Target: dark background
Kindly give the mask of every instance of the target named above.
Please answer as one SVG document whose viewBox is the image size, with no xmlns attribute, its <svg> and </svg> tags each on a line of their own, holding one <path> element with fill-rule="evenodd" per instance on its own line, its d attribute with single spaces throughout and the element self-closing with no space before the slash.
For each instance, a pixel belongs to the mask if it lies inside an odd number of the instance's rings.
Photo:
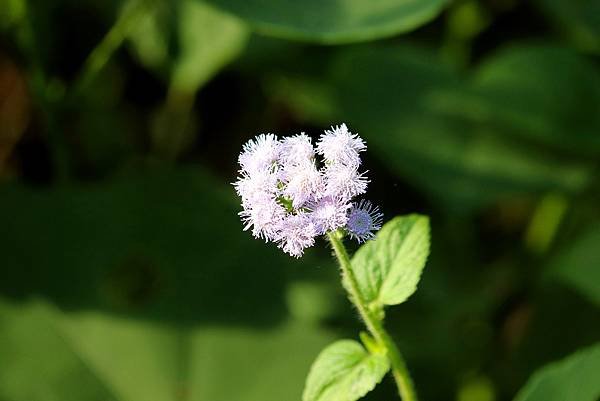
<svg viewBox="0 0 600 401">
<path fill-rule="evenodd" d="M 600 190 L 598 168 L 600 157 L 600 2 L 593 0 L 508 0 L 426 1 L 442 8 L 404 28 L 383 26 L 376 18 L 361 27 L 357 15 L 371 7 L 346 0 L 304 3 L 215 0 L 209 5 L 195 1 L 4 0 L 0 6 L 0 401 L 121 400 L 298 401 L 310 364 L 324 346 L 341 337 L 355 338 L 362 325 L 342 291 L 336 266 L 323 240 L 298 261 L 242 231 L 239 202 L 230 183 L 236 179 L 237 156 L 244 142 L 260 133 L 319 135 L 330 126 L 344 122 L 368 142 L 365 165 L 371 180 L 368 197 L 383 209 L 386 221 L 398 214 L 423 213 L 432 217 L 432 252 L 417 291 L 405 304 L 388 310 L 386 324 L 405 355 L 421 400 L 510 401 L 536 369 L 600 339 Z M 393 381 L 388 376 L 366 400 L 396 400 Z M 384 17 L 396 18 L 392 6 Z"/>
</svg>

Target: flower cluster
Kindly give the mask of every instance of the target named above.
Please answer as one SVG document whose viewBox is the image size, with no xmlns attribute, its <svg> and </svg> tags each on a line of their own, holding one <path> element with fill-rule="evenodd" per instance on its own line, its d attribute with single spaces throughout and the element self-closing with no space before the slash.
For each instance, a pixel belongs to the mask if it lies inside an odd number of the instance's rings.
<svg viewBox="0 0 600 401">
<path fill-rule="evenodd" d="M 360 153 L 366 150 L 365 142 L 343 124 L 326 131 L 313 147 L 311 138 L 304 134 L 278 139 L 274 134 L 262 134 L 245 144 L 239 158 L 240 176 L 234 184 L 236 191 L 241 198 L 243 210 L 240 214 L 245 230 L 251 229 L 254 237 L 274 242 L 287 253 L 295 257 L 301 257 L 305 248 L 313 245 L 316 237 L 341 228 L 360 243 L 373 238 L 375 232 L 381 227 L 382 215 L 377 208 L 367 201 L 353 202 L 354 198 L 365 193 L 369 181 L 359 169 L 361 164 Z M 322 159 L 319 164 L 318 157 Z"/>
</svg>

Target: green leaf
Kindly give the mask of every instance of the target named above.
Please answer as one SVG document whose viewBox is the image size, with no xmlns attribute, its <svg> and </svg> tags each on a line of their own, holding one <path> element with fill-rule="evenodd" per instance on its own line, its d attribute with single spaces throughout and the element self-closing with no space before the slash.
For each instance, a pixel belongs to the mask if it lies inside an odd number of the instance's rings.
<svg viewBox="0 0 600 401">
<path fill-rule="evenodd" d="M 25 16 L 26 8 L 24 0 L 5 0 L 0 5 L 0 30 L 5 30 L 11 27 L 20 22 L 21 19 Z"/>
<path fill-rule="evenodd" d="M 304 401 L 354 401 L 364 396 L 378 384 L 390 368 L 389 361 L 385 354 L 369 354 L 360 343 L 353 340 L 340 340 L 326 347 L 319 355 L 312 366 L 308 375 L 302 399 Z"/>
<path fill-rule="evenodd" d="M 144 14 L 138 19 L 128 34 L 128 38 L 131 50 L 143 65 L 152 70 L 162 72 L 168 66 L 170 53 L 169 42 L 171 39 L 173 28 L 173 16 L 172 7 L 165 3 L 159 2 L 152 2 L 145 10 Z"/>
<path fill-rule="evenodd" d="M 219 70 L 230 62 L 244 49 L 250 33 L 243 22 L 236 18 L 204 3 L 192 0 L 181 0 L 171 7 L 159 2 L 152 4 L 129 35 L 133 50 L 143 64 L 150 69 L 168 75 L 175 90 L 179 92 L 193 93 L 216 74 Z M 175 43 L 175 50 L 169 47 L 171 41 Z"/>
<path fill-rule="evenodd" d="M 287 270 L 304 263 L 310 264 L 311 251 L 302 262 L 287 257 L 275 245 L 261 243 L 245 232 L 236 212 L 241 208 L 233 190 L 200 169 L 169 168 L 124 176 L 95 185 L 60 186 L 52 190 L 5 184 L 0 187 L 0 216 L 4 229 L 0 231 L 0 241 L 3 245 L 2 266 L 7 269 L 0 283 L 0 292 L 14 297 L 35 294 L 48 298 L 62 307 L 83 308 L 91 306 L 144 318 L 195 322 L 231 322 L 263 325 L 276 323 L 286 315 L 285 295 Z M 226 243 L 227 253 L 219 247 L 199 245 Z M 60 221 L 60 225 L 47 224 L 49 219 Z M 27 210 L 16 215 L 13 210 Z M 237 291 L 231 295 L 232 285 Z"/>
<path fill-rule="evenodd" d="M 0 355 L 0 398 L 15 401 L 52 401 L 56 400 L 75 401 L 150 401 L 154 400 L 219 401 L 241 400 L 250 401 L 279 401 L 285 399 L 299 399 L 302 389 L 302 378 L 310 364 L 310 355 L 331 340 L 332 336 L 312 325 L 289 321 L 272 329 L 254 330 L 249 328 L 206 325 L 201 326 L 150 321 L 94 311 L 65 313 L 43 301 L 16 303 L 0 299 Z"/>
<path fill-rule="evenodd" d="M 558 47 L 526 44 L 503 49 L 482 64 L 475 73 L 467 90 L 457 97 L 452 97 L 442 104 L 445 110 L 488 125 L 496 126 L 514 136 L 536 141 L 544 145 L 550 145 L 558 149 L 574 150 L 583 155 L 600 155 L 600 137 L 596 134 L 600 129 L 600 115 L 597 111 L 597 106 L 600 102 L 600 75 L 594 65 L 570 49 Z"/>
<path fill-rule="evenodd" d="M 534 374 L 516 397 L 514 401 L 597 401 L 600 396 L 600 381 L 597 376 L 600 371 L 600 343 L 588 348 L 577 352 L 563 360 L 546 366 Z"/>
<path fill-rule="evenodd" d="M 392 35 L 414 29 L 434 18 L 448 2 L 448 0 L 373 0 L 366 2 L 362 0 L 340 0 L 333 2 L 314 0 L 298 1 L 290 0 L 265 2 L 261 0 L 207 0 L 211 3 L 246 20 L 259 31 L 266 34 L 327 43 L 363 41 Z"/>
<path fill-rule="evenodd" d="M 48 306 L 40 302 L 31 301 L 25 306 L 6 302 L 4 298 L 0 298 L 0 352 L 3 356 L 0 360 L 0 399 L 14 401 L 37 400 L 44 401 L 57 400 L 72 401 L 103 400 L 116 401 L 117 397 L 111 391 L 82 361 L 75 353 L 65 351 L 65 341 L 52 322 Z"/>
<path fill-rule="evenodd" d="M 335 337 L 306 317 L 292 318 L 285 303 L 290 271 L 304 264 L 321 265 L 308 251 L 300 263 L 274 247 L 255 240 L 243 228 L 236 213 L 240 206 L 232 189 L 199 169 L 164 168 L 158 171 L 150 169 L 97 183 L 36 188 L 6 183 L 0 187 L 0 212 L 3 274 L 0 287 L 0 400 L 21 401 L 109 401 L 185 400 L 190 401 L 275 401 L 300 399 L 305 375 L 315 354 Z M 319 269 L 335 274 L 334 269 Z"/>
<path fill-rule="evenodd" d="M 566 283 L 576 289 L 587 298 L 598 306 L 600 306 L 600 249 L 598 245 L 600 244 L 600 227 L 596 222 L 596 227 L 591 228 L 584 232 L 580 237 L 569 243 L 565 249 L 557 255 L 551 263 L 547 271 L 547 275 Z"/>
<path fill-rule="evenodd" d="M 360 247 L 352 259 L 352 265 L 361 291 L 367 302 L 376 306 L 381 305 L 393 305 L 402 303 L 415 292 L 429 253 L 430 235 L 428 217 L 414 214 L 394 218 L 383 226 L 373 241 L 369 241 Z"/>
<path fill-rule="evenodd" d="M 193 92 L 216 73 L 219 69 L 228 63 L 241 52 L 245 45 L 249 34 L 244 24 L 235 18 L 203 3 L 192 0 L 182 0 L 179 12 L 178 33 L 180 52 L 175 62 L 172 74 L 172 81 L 174 86 L 181 91 Z"/>
<path fill-rule="evenodd" d="M 536 0 L 539 6 L 558 27 L 561 31 L 565 32 L 571 41 L 582 50 L 596 52 L 600 52 L 600 1 L 596 0 Z"/>
<path fill-rule="evenodd" d="M 541 46 L 515 46 L 487 60 L 473 79 L 464 79 L 440 60 L 438 56 L 423 49 L 404 46 L 372 46 L 341 50 L 331 63 L 328 77 L 310 77 L 303 84 L 298 76 L 282 80 L 283 94 L 286 86 L 295 90 L 287 91 L 290 103 L 300 116 L 324 125 L 333 121 L 344 122 L 366 139 L 373 156 L 378 158 L 404 179 L 428 194 L 432 202 L 449 209 L 463 212 L 486 206 L 498 199 L 556 191 L 576 194 L 589 184 L 594 158 L 600 151 L 597 132 L 600 127 L 600 120 L 595 110 L 600 94 L 600 76 L 589 61 L 573 52 Z M 311 103 L 297 99 L 316 97 Z M 548 150 L 539 153 L 540 143 Z M 318 90 L 314 84 L 325 82 Z M 316 110 L 314 104 L 325 105 Z M 517 74 L 526 69 L 529 74 Z M 289 79 L 297 82 L 290 86 Z"/>
<path fill-rule="evenodd" d="M 364 135 L 379 157 L 404 177 L 431 194 L 433 201 L 447 200 L 449 208 L 469 208 L 488 203 L 493 199 L 517 194 L 553 190 L 575 192 L 582 189 L 588 183 L 591 166 L 585 159 L 548 152 L 535 152 L 536 147 L 525 141 L 519 142 L 509 136 L 514 133 L 504 125 L 482 124 L 480 120 L 471 116 L 449 116 L 452 101 L 440 103 L 440 97 L 446 93 L 471 91 L 470 87 L 432 55 L 404 48 L 383 48 L 345 53 L 332 68 L 337 74 L 337 98 L 341 101 L 344 115 L 353 116 L 357 130 Z M 520 87 L 507 84 L 503 90 L 527 96 Z M 579 118 L 583 121 L 590 120 L 587 112 L 578 113 L 576 109 L 569 121 Z M 472 107 L 462 107 L 474 114 L 479 113 L 478 103 L 472 103 Z M 530 98 L 529 105 L 545 102 L 542 94 L 534 99 Z M 555 76 L 551 74 L 544 81 L 547 86 L 552 87 Z M 596 79 L 587 75 L 587 86 L 595 87 Z M 566 123 L 562 125 L 564 138 L 570 133 Z M 552 92 L 552 99 L 559 99 L 560 95 Z M 521 126 L 520 130 L 529 130 L 528 126 Z M 379 74 L 370 74 L 376 68 Z"/>
</svg>

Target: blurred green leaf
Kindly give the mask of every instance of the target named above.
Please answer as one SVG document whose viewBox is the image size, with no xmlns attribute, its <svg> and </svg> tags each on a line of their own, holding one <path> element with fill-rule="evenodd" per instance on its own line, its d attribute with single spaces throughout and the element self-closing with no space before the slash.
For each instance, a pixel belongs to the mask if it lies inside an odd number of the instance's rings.
<svg viewBox="0 0 600 401">
<path fill-rule="evenodd" d="M 600 307 L 600 227 L 593 227 L 585 232 L 578 238 L 566 245 L 566 248 L 553 259 L 546 273 L 552 277 L 557 278 L 575 288 L 591 301 Z"/>
<path fill-rule="evenodd" d="M 96 185 L 58 187 L 53 190 L 32 189 L 16 185 L 3 185 L 0 189 L 0 220 L 4 225 L 0 238 L 4 250 L 2 264 L 6 271 L 0 284 L 0 292 L 13 297 L 24 298 L 32 294 L 42 295 L 65 307 L 78 309 L 95 307 L 121 314 L 156 319 L 197 322 L 208 321 L 247 323 L 258 325 L 272 324 L 285 316 L 286 268 L 300 263 L 284 255 L 273 245 L 269 246 L 253 239 L 243 228 L 236 213 L 238 207 L 233 190 L 198 169 L 163 169 L 119 178 Z M 241 283 L 232 297 L 229 289 Z M 302 263 L 312 263 L 310 253 Z M 15 215 L 14 210 L 25 211 Z"/>
<path fill-rule="evenodd" d="M 585 59 L 569 49 L 542 45 L 519 45 L 505 48 L 484 62 L 475 72 L 468 90 L 440 102 L 440 111 L 462 116 L 476 122 L 489 125 L 510 135 L 534 141 L 560 149 L 575 151 L 583 155 L 600 155 L 600 75 L 597 69 Z"/>
<path fill-rule="evenodd" d="M 524 237 L 524 241 L 529 250 L 540 255 L 545 253 L 550 247 L 560 227 L 560 225 L 569 207 L 569 201 L 564 195 L 552 193 L 542 197 L 535 208 L 532 214 L 526 231 Z"/>
<path fill-rule="evenodd" d="M 207 0 L 211 3 L 246 20 L 259 31 L 266 34 L 304 40 L 332 43 L 363 41 L 392 35 L 414 29 L 434 18 L 448 2 L 448 0 L 372 0 L 368 2 L 361 0 L 341 0 L 333 2 L 325 2 L 317 0 L 308 0 L 300 2 L 292 0 L 268 2 L 260 0 Z"/>
<path fill-rule="evenodd" d="M 195 0 L 183 0 L 180 6 L 178 18 L 179 55 L 176 60 L 173 69 L 172 83 L 179 91 L 193 92 L 209 79 L 223 66 L 232 60 L 243 48 L 248 37 L 248 33 L 244 25 L 237 19 Z"/>
<path fill-rule="evenodd" d="M 197 123 L 193 109 L 196 92 L 244 49 L 249 35 L 247 28 L 240 20 L 208 5 L 194 0 L 180 0 L 173 5 L 157 2 L 141 21 L 131 37 L 133 46 L 141 61 L 149 68 L 169 77 L 169 88 L 166 101 L 155 113 L 151 129 L 151 141 L 154 154 L 169 160 L 175 159 L 191 146 L 197 130 Z M 174 49 L 169 49 L 169 44 L 174 41 Z"/>
<path fill-rule="evenodd" d="M 577 140 L 566 140 L 576 128 L 578 147 L 586 155 L 592 155 L 598 139 L 594 131 L 599 113 L 592 112 L 598 103 L 596 94 L 598 77 L 589 64 L 570 53 L 565 62 L 563 52 L 542 52 L 546 56 L 544 62 L 550 66 L 562 60 L 567 65 L 581 66 L 572 68 L 582 73 L 576 77 L 582 82 L 569 89 L 568 84 L 551 72 L 547 76 L 537 76 L 530 81 L 542 80 L 539 84 L 519 85 L 524 80 L 515 78 L 509 67 L 502 67 L 503 57 L 487 60 L 485 69 L 477 75 L 476 85 L 463 79 L 430 51 L 405 46 L 365 46 L 340 52 L 328 69 L 328 83 L 321 91 L 313 88 L 314 77 L 309 77 L 305 86 L 301 82 L 290 86 L 298 90 L 308 88 L 307 93 L 301 96 L 295 91 L 287 95 L 294 110 L 303 110 L 302 117 L 313 118 L 316 123 L 324 124 L 324 114 L 329 113 L 329 121 L 348 122 L 351 129 L 357 130 L 367 141 L 372 153 L 409 183 L 428 192 L 433 203 L 439 203 L 446 208 L 464 211 L 483 206 L 497 199 L 531 193 L 562 191 L 567 193 L 580 192 L 588 184 L 594 163 L 591 157 L 581 157 L 572 153 L 573 145 L 563 145 Z M 553 80 L 566 83 L 565 96 L 572 100 L 573 106 L 557 112 L 556 101 L 563 92 L 553 90 L 549 107 L 548 94 L 543 88 L 564 87 Z M 545 143 L 561 144 L 560 149 L 541 148 L 530 139 L 546 135 L 541 139 Z M 323 96 L 314 102 L 320 107 L 306 106 L 307 101 L 297 100 L 312 96 Z M 492 73 L 498 59 L 498 70 L 510 73 L 509 79 L 501 78 L 501 73 Z M 556 126 L 545 132 L 549 125 L 544 121 L 539 128 L 535 124 L 547 117 Z M 479 85 L 481 96 L 473 97 L 473 87 Z M 287 77 L 288 80 L 302 81 L 302 78 Z M 580 98 L 586 99 L 581 107 Z M 527 103 L 518 100 L 521 96 Z"/>
<path fill-rule="evenodd" d="M 290 315 L 299 320 L 310 322 L 319 322 L 337 316 L 344 300 L 343 294 L 340 290 L 337 280 L 338 276 L 334 276 L 326 283 L 302 280 L 290 283 L 286 293 L 286 299 Z M 331 271 L 336 271 L 335 266 L 331 266 Z"/>
<path fill-rule="evenodd" d="M 539 6 L 570 38 L 581 49 L 589 51 L 600 52 L 600 1 L 596 0 L 536 0 Z"/>
<path fill-rule="evenodd" d="M 0 299 L 0 367 L 0 399 L 14 401 L 37 400 L 43 401 L 48 400 L 80 401 L 91 400 L 118 400 L 113 393 L 75 353 L 66 350 L 67 346 L 64 338 L 53 323 L 51 309 L 41 302 L 33 302 L 23 307 L 10 303 Z"/>
<path fill-rule="evenodd" d="M 496 398 L 493 383 L 488 377 L 472 377 L 459 388 L 457 395 L 457 401 L 494 401 Z"/>
<path fill-rule="evenodd" d="M 25 16 L 26 10 L 26 6 L 24 0 L 4 0 L 0 5 L 0 29 L 3 30 L 10 28 L 21 20 Z"/>
<path fill-rule="evenodd" d="M 169 63 L 170 44 L 174 21 L 174 16 L 173 7 L 169 7 L 169 3 L 157 1 L 153 1 L 150 6 L 146 8 L 145 13 L 136 21 L 136 25 L 131 28 L 128 37 L 133 52 L 146 67 L 153 70 L 162 71 Z"/>
<path fill-rule="evenodd" d="M 197 169 L 165 169 L 116 178 L 102 184 L 39 189 L 6 184 L 0 188 L 0 218 L 5 228 L 0 235 L 3 246 L 3 277 L 0 288 L 4 300 L 0 304 L 0 396 L 11 401 L 98 400 L 140 401 L 155 400 L 276 401 L 301 398 L 302 385 L 313 355 L 334 338 L 327 330 L 318 328 L 312 319 L 289 319 L 285 295 L 289 270 L 300 263 L 242 232 L 233 191 Z M 309 252 L 302 263 L 318 265 Z M 59 306 L 29 299 L 43 296 Z M 16 207 L 25 213 L 14 214 Z"/>
<path fill-rule="evenodd" d="M 416 288 L 429 253 L 430 236 L 429 231 L 429 222 L 427 217 L 418 215 L 410 215 L 397 217 L 386 223 L 378 233 L 375 240 L 367 242 L 359 248 L 352 259 L 352 265 L 361 291 L 367 302 L 377 306 L 400 304 L 416 291 Z"/>
<path fill-rule="evenodd" d="M 464 85 L 457 76 L 430 56 L 404 48 L 368 49 L 342 55 L 334 68 L 339 74 L 339 89 L 337 98 L 342 102 L 344 115 L 350 116 L 381 158 L 408 180 L 429 191 L 435 200 L 444 199 L 453 208 L 466 208 L 483 204 L 492 199 L 521 192 L 529 192 L 555 188 L 573 192 L 582 189 L 588 179 L 589 172 L 586 163 L 576 158 L 567 158 L 545 152 L 533 152 L 532 146 L 509 139 L 506 130 L 468 118 L 447 116 L 438 103 L 438 96 L 443 93 L 464 90 Z M 379 74 L 370 74 L 376 68 Z"/>
<path fill-rule="evenodd" d="M 308 375 L 302 399 L 304 401 L 354 401 L 364 396 L 378 384 L 390 368 L 387 356 L 383 354 L 369 354 L 360 343 L 353 340 L 340 340 L 326 347 L 319 355 L 312 366 Z"/>
<path fill-rule="evenodd" d="M 121 72 L 114 63 L 109 63 L 88 85 L 86 90 L 71 104 L 65 112 L 65 119 L 69 119 L 69 124 L 64 129 L 64 136 L 70 139 L 72 162 L 78 173 L 102 176 L 108 174 L 131 160 L 139 154 L 136 144 L 140 137 L 146 133 L 137 124 L 141 117 L 130 108 L 124 105 L 122 100 L 125 83 Z M 65 164 L 68 159 L 65 153 Z M 61 90 L 60 85 L 56 90 Z"/>
<path fill-rule="evenodd" d="M 247 28 L 240 20 L 201 2 L 193 0 L 181 0 L 170 6 L 159 2 L 154 2 L 132 31 L 129 38 L 140 61 L 150 69 L 161 72 L 169 70 L 170 80 L 174 90 L 185 93 L 194 93 L 224 66 L 231 61 L 243 50 L 249 35 Z M 175 49 L 171 49 L 173 40 Z"/>
<path fill-rule="evenodd" d="M 600 380 L 598 380 L 598 372 L 600 372 L 600 343 L 589 348 L 579 351 L 565 359 L 551 364 L 536 372 L 516 397 L 514 401 L 596 401 L 600 396 Z"/>
<path fill-rule="evenodd" d="M 330 124 L 334 116 L 339 115 L 339 110 L 336 109 L 337 105 L 333 100 L 334 96 L 334 89 L 321 77 L 312 79 L 307 77 L 299 79 L 279 77 L 268 83 L 271 96 L 286 102 L 299 120 L 317 122 L 324 125 Z"/>
<path fill-rule="evenodd" d="M 271 330 L 255 330 L 214 326 L 195 326 L 138 320 L 90 311 L 75 313 L 64 313 L 44 302 L 36 301 L 19 304 L 2 301 L 0 305 L 0 353 L 4 356 L 0 361 L 0 397 L 14 401 L 89 400 L 148 401 L 154 400 L 225 401 L 235 400 L 260 401 L 276 401 L 301 398 L 302 380 L 310 363 L 309 357 L 332 338 L 316 328 L 289 321 Z"/>
</svg>

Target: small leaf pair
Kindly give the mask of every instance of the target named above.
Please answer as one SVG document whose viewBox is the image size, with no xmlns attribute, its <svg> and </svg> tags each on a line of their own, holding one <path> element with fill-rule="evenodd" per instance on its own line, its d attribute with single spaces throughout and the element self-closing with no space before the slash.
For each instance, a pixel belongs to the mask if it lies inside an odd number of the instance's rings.
<svg viewBox="0 0 600 401">
<path fill-rule="evenodd" d="M 414 214 L 394 218 L 384 226 L 373 241 L 368 241 L 356 253 L 351 262 L 352 279 L 344 274 L 344 285 L 352 296 L 354 304 L 361 304 L 368 308 L 371 319 L 377 320 L 380 325 L 384 317 L 383 306 L 400 304 L 415 292 L 429 252 L 430 236 L 428 217 Z M 303 401 L 354 401 L 364 396 L 376 386 L 390 369 L 391 363 L 386 346 L 378 343 L 365 333 L 360 333 L 366 348 L 355 340 L 340 340 L 325 348 L 316 359 L 308 376 L 303 396 Z M 352 280 L 356 283 L 358 294 L 355 294 Z"/>
</svg>

